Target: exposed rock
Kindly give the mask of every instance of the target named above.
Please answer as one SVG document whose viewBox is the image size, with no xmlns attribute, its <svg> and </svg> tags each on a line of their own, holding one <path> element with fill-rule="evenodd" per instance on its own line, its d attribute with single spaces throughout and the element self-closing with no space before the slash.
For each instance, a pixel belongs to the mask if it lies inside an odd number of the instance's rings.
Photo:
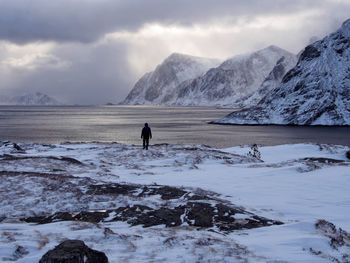
<svg viewBox="0 0 350 263">
<path fill-rule="evenodd" d="M 338 228 L 332 223 L 322 219 L 317 221 L 315 227 L 321 235 L 329 239 L 329 249 L 325 249 L 322 245 L 322 250 L 314 248 L 308 248 L 311 253 L 324 259 L 328 259 L 331 262 L 346 263 L 350 262 L 350 255 L 349 251 L 350 243 L 350 233 L 340 228 Z"/>
<path fill-rule="evenodd" d="M 16 260 L 20 258 L 23 258 L 25 255 L 29 254 L 29 251 L 25 248 L 23 246 L 17 245 L 16 249 L 14 253 L 14 259 Z"/>
<path fill-rule="evenodd" d="M 0 147 L 4 147 L 8 149 L 9 151 L 7 152 L 12 153 L 25 153 L 25 151 L 21 146 L 16 143 L 8 141 L 0 141 Z"/>
<path fill-rule="evenodd" d="M 13 146 L 17 151 L 24 152 L 24 151 L 18 144 L 14 143 L 13 142 Z"/>
<path fill-rule="evenodd" d="M 26 248 L 22 247 L 24 246 L 16 245 L 16 249 L 11 257 L 3 257 L 2 260 L 7 261 L 17 261 L 17 260 L 22 258 L 26 255 L 30 253 L 29 252 Z"/>
<path fill-rule="evenodd" d="M 346 152 L 346 156 L 349 160 L 350 159 L 350 150 Z"/>
<path fill-rule="evenodd" d="M 79 240 L 66 240 L 57 246 L 53 249 L 49 251 L 40 259 L 39 263 L 108 263 L 108 258 L 104 253 L 99 251 L 93 250 L 86 246 L 84 242 Z"/>
<path fill-rule="evenodd" d="M 317 48 L 312 45 L 308 45 L 301 54 L 300 56 L 300 60 L 311 60 L 320 56 L 321 54 L 321 53 Z"/>
<path fill-rule="evenodd" d="M 211 227 L 213 226 L 214 214 L 214 207 L 207 203 L 203 203 L 189 202 L 187 206 L 187 213 L 186 218 L 187 216 L 187 222 L 191 225 L 201 227 Z"/>
<path fill-rule="evenodd" d="M 137 214 L 135 219 L 129 219 L 125 218 L 127 222 L 131 224 L 132 225 L 142 225 L 145 227 L 147 227 L 159 225 L 164 225 L 167 227 L 173 227 L 181 225 L 183 223 L 181 219 L 181 217 L 185 210 L 183 206 L 173 208 L 163 207 L 159 209 L 155 210 L 145 210 L 145 213 L 139 213 Z"/>
<path fill-rule="evenodd" d="M 113 184 L 111 185 L 94 185 L 90 188 L 89 193 L 100 194 L 105 190 L 104 194 L 115 195 L 136 196 L 146 198 L 147 196 L 160 195 L 161 199 L 168 201 L 157 206 L 147 206 L 138 204 L 123 206 L 116 209 L 89 211 L 82 211 L 78 213 L 70 213 L 64 212 L 56 213 L 52 215 L 29 217 L 22 220 L 26 222 L 43 224 L 60 221 L 81 221 L 95 223 L 117 221 L 123 221 L 133 225 L 142 225 L 146 227 L 161 225 L 168 227 L 173 227 L 182 225 L 186 225 L 203 228 L 215 228 L 221 231 L 226 232 L 242 229 L 246 229 L 281 224 L 282 222 L 272 220 L 261 217 L 229 204 L 230 203 L 205 195 L 196 195 L 182 189 L 166 186 L 144 186 Z M 239 214 L 239 219 L 234 215 Z"/>
<path fill-rule="evenodd" d="M 113 183 L 109 184 L 89 185 L 89 189 L 86 194 L 99 195 L 127 195 L 132 194 L 136 192 L 138 188 L 138 186 L 129 184 L 124 184 Z"/>
<path fill-rule="evenodd" d="M 350 70 L 349 66 L 350 56 L 350 22 L 348 19 L 340 29 L 321 40 L 317 41 L 305 48 L 299 59 L 297 65 L 284 76 L 282 82 L 279 86 L 268 93 L 259 103 L 259 105 L 240 111 L 233 112 L 224 118 L 214 123 L 237 124 L 272 124 L 295 125 L 350 125 Z"/>
<path fill-rule="evenodd" d="M 343 162 L 345 161 L 336 159 L 328 158 L 324 158 L 320 157 L 316 158 L 311 158 L 310 157 L 301 159 L 302 160 L 308 161 L 321 163 L 326 164 L 334 164 L 345 163 Z"/>
<path fill-rule="evenodd" d="M 57 213 L 47 216 L 36 216 L 28 218 L 23 219 L 23 221 L 30 223 L 34 223 L 45 224 L 60 221 L 71 221 L 75 220 L 75 219 L 71 213 L 65 212 L 57 212 Z"/>
<path fill-rule="evenodd" d="M 157 195 L 159 194 L 163 200 L 176 199 L 177 199 L 184 195 L 186 192 L 178 188 L 167 186 L 162 186 L 164 187 L 155 188 L 151 188 L 145 187 L 142 194 L 140 194 L 140 196 L 145 195 Z"/>
</svg>

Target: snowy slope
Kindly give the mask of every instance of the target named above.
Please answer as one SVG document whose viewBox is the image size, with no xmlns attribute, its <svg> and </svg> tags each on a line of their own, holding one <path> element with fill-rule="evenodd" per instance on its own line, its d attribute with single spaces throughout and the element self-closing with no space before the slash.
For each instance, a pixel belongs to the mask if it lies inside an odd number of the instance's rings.
<svg viewBox="0 0 350 263">
<path fill-rule="evenodd" d="M 56 105 L 60 104 L 57 100 L 45 94 L 38 92 L 34 93 L 29 93 L 24 95 L 12 97 L 9 101 L 8 104 L 15 105 Z"/>
<path fill-rule="evenodd" d="M 203 74 L 210 68 L 218 65 L 220 61 L 213 59 L 208 59 L 175 53 L 170 56 L 152 72 L 146 74 L 138 81 L 125 99 L 122 104 L 148 104 L 156 105 L 165 104 L 165 102 L 169 100 L 172 95 L 175 88 L 181 83 L 187 80 L 195 78 Z"/>
<path fill-rule="evenodd" d="M 177 98 L 173 104 L 178 105 L 215 106 L 232 106 L 236 107 L 240 105 L 244 99 L 252 95 L 263 84 L 262 90 L 267 90 L 276 85 L 275 83 L 281 80 L 280 72 L 293 66 L 295 55 L 275 46 L 270 46 L 266 48 L 249 54 L 236 56 L 223 62 L 219 67 L 211 69 L 204 75 L 197 78 L 186 85 L 181 85 L 178 89 L 178 94 Z M 257 100 L 256 98 L 247 103 L 253 103 Z M 277 65 L 275 64 L 281 62 Z"/>
<path fill-rule="evenodd" d="M 345 154 L 349 147 L 311 144 L 284 145 L 258 148 L 260 159 L 252 157 L 250 146 L 219 149 L 202 146 L 154 145 L 147 151 L 143 151 L 141 146 L 112 143 L 67 143 L 54 145 L 24 144 L 15 145 L 9 142 L 0 142 L 0 186 L 5 191 L 0 191 L 0 262 L 36 263 L 47 251 L 66 239 L 81 239 L 91 248 L 105 252 L 110 262 L 308 262 L 313 263 L 348 262 L 350 255 L 350 218 L 349 179 L 350 163 Z M 190 223 L 174 226 L 164 224 L 146 227 L 126 221 L 114 220 L 118 212 L 103 214 L 110 209 L 119 210 L 123 207 L 129 208 L 123 216 L 129 216 L 132 220 L 146 206 L 151 209 L 163 206 L 155 218 L 164 216 L 164 212 L 184 204 L 190 198 L 192 203 L 235 204 L 235 209 L 248 210 L 255 214 L 282 221 L 284 225 L 273 225 L 256 228 L 245 228 L 226 233 L 215 227 L 198 227 Z M 23 218 L 30 216 L 33 222 L 41 216 L 59 212 L 71 212 L 78 216 L 83 210 L 86 216 L 78 220 L 69 220 L 69 214 L 64 214 L 66 218 L 54 218 L 41 224 L 26 222 Z M 235 213 L 233 225 L 247 223 L 247 214 Z M 181 220 L 203 210 L 199 210 L 185 213 Z M 163 185 L 168 185 L 167 191 L 153 192 Z M 232 216 L 227 212 L 217 216 L 228 219 Z M 181 192 L 176 198 L 169 195 L 177 192 Z M 133 190 L 136 183 L 144 186 Z M 171 218 L 174 214 L 168 213 L 164 218 Z M 96 220 L 102 216 L 109 216 L 104 220 Z M 207 196 L 205 200 L 199 200 L 201 196 Z M 154 220 L 147 216 L 144 220 Z"/>
<path fill-rule="evenodd" d="M 291 54 L 288 56 L 284 56 L 279 59 L 274 67 L 270 73 L 266 78 L 261 85 L 258 90 L 255 91 L 251 96 L 245 97 L 240 100 L 240 107 L 250 107 L 255 105 L 272 90 L 278 86 L 281 82 L 284 75 L 297 64 L 297 56 Z"/>
<path fill-rule="evenodd" d="M 281 124 L 304 125 L 350 125 L 350 19 L 343 23 L 342 27 L 335 32 L 324 38 L 306 47 L 299 59 L 297 65 L 284 76 L 282 82 L 278 87 L 267 94 L 260 102 L 258 106 L 230 114 L 215 123 L 248 124 Z"/>
</svg>

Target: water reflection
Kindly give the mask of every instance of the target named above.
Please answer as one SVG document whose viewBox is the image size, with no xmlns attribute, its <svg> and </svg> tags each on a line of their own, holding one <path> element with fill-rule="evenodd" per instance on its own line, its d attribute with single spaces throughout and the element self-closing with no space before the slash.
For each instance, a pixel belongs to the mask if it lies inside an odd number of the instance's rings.
<svg viewBox="0 0 350 263">
<path fill-rule="evenodd" d="M 145 121 L 151 124 L 153 138 L 150 144 L 159 143 L 184 144 L 204 144 L 217 147 L 225 147 L 250 144 L 274 145 L 278 144 L 311 142 L 316 143 L 325 143 L 350 145 L 350 127 L 295 127 L 273 126 L 239 126 L 213 125 L 207 123 L 222 117 L 231 112 L 231 109 L 200 108 L 184 107 L 179 108 L 167 107 L 127 106 L 109 106 L 71 107 L 66 106 L 56 107 L 0 106 L 0 140 L 9 140 L 19 142 L 55 143 L 66 141 L 97 141 L 108 142 L 117 141 L 122 143 L 141 144 L 140 133 Z"/>
</svg>

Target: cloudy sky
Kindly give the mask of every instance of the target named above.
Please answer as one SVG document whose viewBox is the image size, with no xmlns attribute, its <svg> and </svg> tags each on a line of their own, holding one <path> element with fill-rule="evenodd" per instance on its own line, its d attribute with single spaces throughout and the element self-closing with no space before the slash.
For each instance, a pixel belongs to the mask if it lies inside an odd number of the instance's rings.
<svg viewBox="0 0 350 263">
<path fill-rule="evenodd" d="M 0 100 L 7 96 L 40 91 L 66 103 L 81 104 L 103 104 L 109 102 L 119 102 L 125 97 L 139 77 L 153 68 L 173 52 L 224 59 L 242 53 L 253 51 L 273 44 L 297 54 L 314 37 L 321 38 L 338 28 L 344 20 L 350 18 L 350 0 L 152 0 L 0 0 Z"/>
</svg>

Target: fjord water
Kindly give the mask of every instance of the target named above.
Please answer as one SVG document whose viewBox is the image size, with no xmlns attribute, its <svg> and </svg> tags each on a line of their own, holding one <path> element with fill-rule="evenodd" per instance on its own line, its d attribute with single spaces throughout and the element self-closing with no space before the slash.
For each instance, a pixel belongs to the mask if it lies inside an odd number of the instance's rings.
<svg viewBox="0 0 350 263">
<path fill-rule="evenodd" d="M 68 142 L 90 142 L 94 141 L 105 142 L 116 142 L 130 144 L 141 144 L 140 135 L 144 123 L 148 122 L 152 128 L 153 138 L 150 144 L 167 143 L 171 144 L 192 145 L 204 144 L 220 148 L 241 145 L 250 145 L 255 143 L 263 145 L 272 145 L 298 143 L 323 143 L 345 145 L 350 145 L 350 127 L 305 127 L 283 126 L 247 126 L 215 125 L 207 123 L 220 118 L 230 113 L 233 109 L 222 109 L 199 107 L 161 107 L 139 106 L 15 106 L 0 106 L 0 141 L 8 140 L 15 142 L 53 143 Z"/>
</svg>

